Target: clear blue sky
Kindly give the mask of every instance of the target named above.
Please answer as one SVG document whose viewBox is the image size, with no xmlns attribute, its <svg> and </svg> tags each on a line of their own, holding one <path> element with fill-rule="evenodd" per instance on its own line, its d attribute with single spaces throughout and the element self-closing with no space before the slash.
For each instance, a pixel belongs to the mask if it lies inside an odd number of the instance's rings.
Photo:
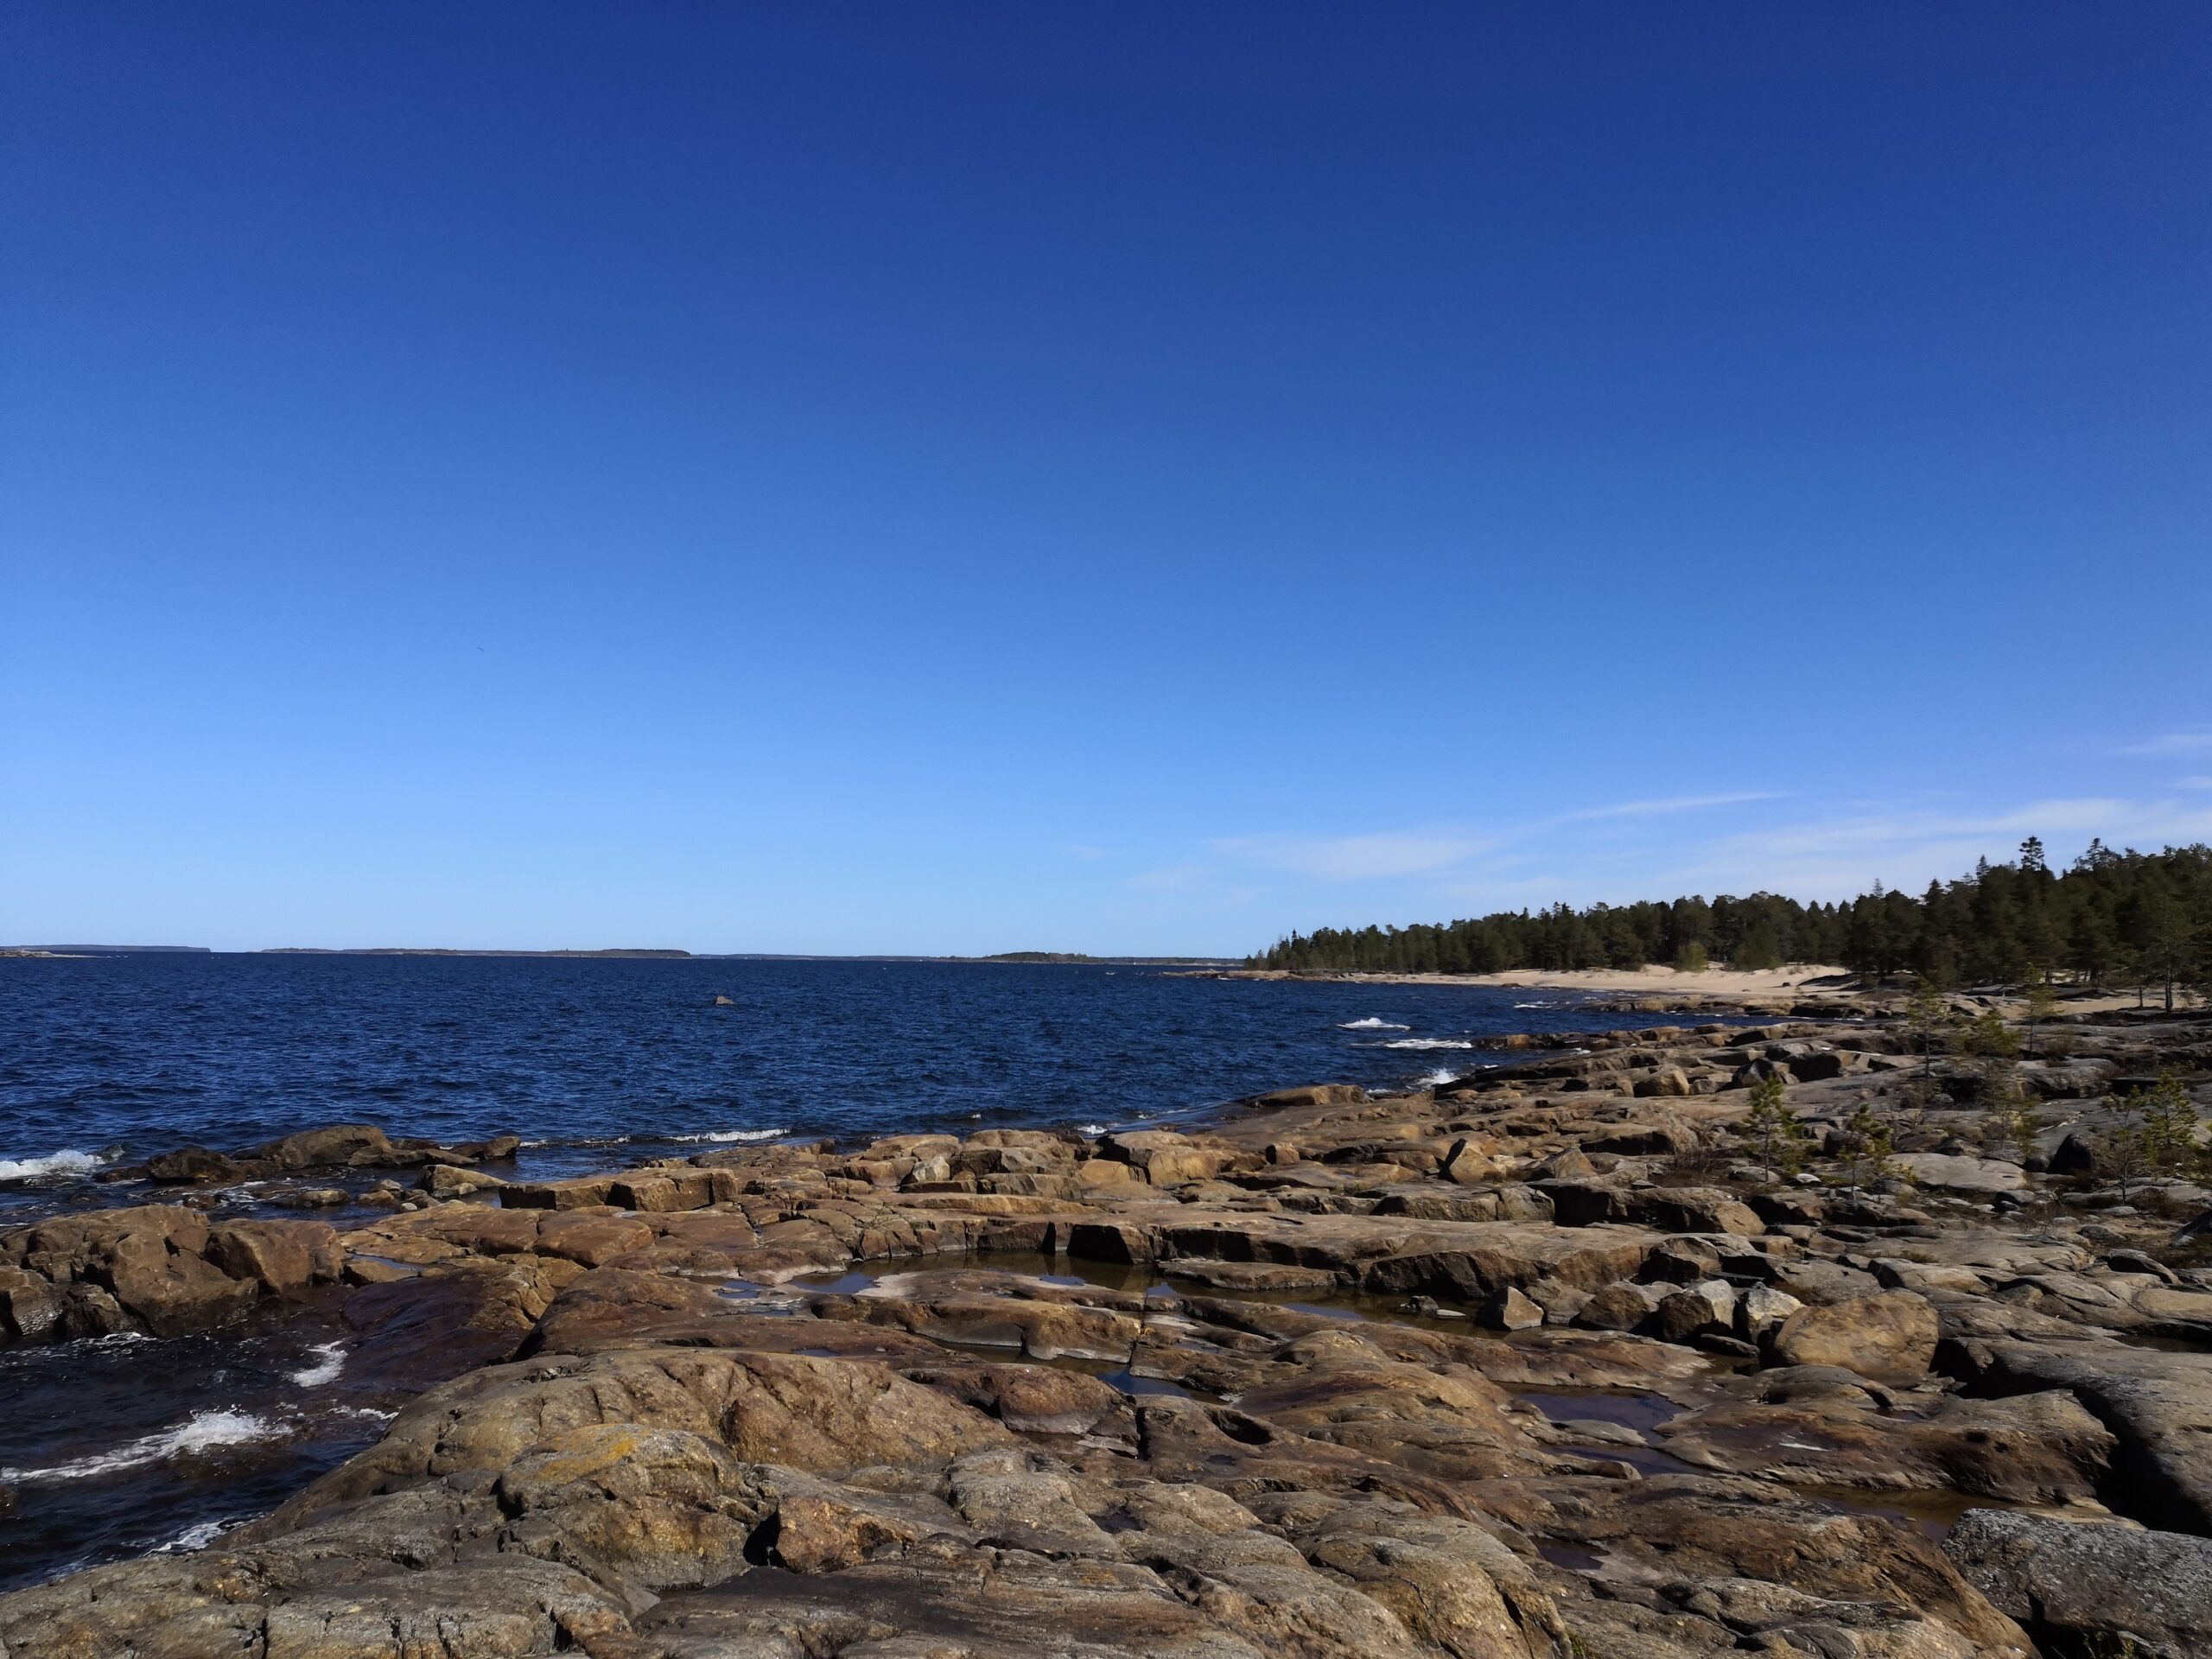
<svg viewBox="0 0 2212 1659">
<path fill-rule="evenodd" d="M 2212 12 L 2199 3 L 1798 6 L 102 5 L 15 4 L 0 24 L 0 941 L 687 946 L 700 950 L 1245 950 L 1291 927 L 1770 886 L 1817 898 L 1952 873 L 2037 830 L 2064 857 L 2094 835 L 2145 845 L 2212 836 Z"/>
</svg>

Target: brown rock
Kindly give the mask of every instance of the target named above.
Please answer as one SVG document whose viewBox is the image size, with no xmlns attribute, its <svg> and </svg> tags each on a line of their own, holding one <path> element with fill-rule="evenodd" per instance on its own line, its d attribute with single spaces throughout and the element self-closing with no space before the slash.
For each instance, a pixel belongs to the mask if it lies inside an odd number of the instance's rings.
<svg viewBox="0 0 2212 1659">
<path fill-rule="evenodd" d="M 1936 1311 L 1925 1298 L 1909 1291 L 1891 1290 L 1797 1311 L 1776 1327 L 1769 1341 L 1771 1363 L 1793 1365 L 1834 1365 L 1885 1382 L 1912 1383 L 1927 1376 L 1941 1331 Z"/>
<path fill-rule="evenodd" d="M 206 1254 L 208 1261 L 232 1279 L 257 1282 L 266 1293 L 292 1294 L 312 1285 L 334 1283 L 341 1273 L 342 1255 L 334 1229 L 322 1222 L 247 1219 L 221 1224 L 212 1228 Z"/>
</svg>

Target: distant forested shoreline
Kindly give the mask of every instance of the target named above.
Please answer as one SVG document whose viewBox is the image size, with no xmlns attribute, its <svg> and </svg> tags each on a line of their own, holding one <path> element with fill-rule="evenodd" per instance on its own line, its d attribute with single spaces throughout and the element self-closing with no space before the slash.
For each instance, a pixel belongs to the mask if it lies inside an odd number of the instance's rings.
<svg viewBox="0 0 2212 1659">
<path fill-rule="evenodd" d="M 1634 969 L 1657 963 L 1691 970 L 1722 963 L 1736 969 L 1772 969 L 1789 962 L 1836 963 L 1878 980 L 1911 974 L 1941 986 L 2063 979 L 2099 986 L 2203 985 L 2212 978 L 2212 848 L 2200 844 L 2151 853 L 2112 850 L 2096 841 L 2067 868 L 2050 868 L 2040 839 L 2030 837 L 2012 863 L 1980 863 L 1972 874 L 1916 894 L 1880 887 L 1847 903 L 1805 902 L 1764 892 L 1752 894 L 1502 912 L 1450 923 L 1295 932 L 1249 960 L 1254 967 L 1294 971 L 1484 973 Z"/>
</svg>

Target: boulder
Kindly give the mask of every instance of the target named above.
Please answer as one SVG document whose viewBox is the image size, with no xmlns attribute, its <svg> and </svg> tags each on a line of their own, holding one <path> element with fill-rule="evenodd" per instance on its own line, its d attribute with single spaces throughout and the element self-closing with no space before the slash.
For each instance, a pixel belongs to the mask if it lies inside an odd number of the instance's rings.
<svg viewBox="0 0 2212 1659">
<path fill-rule="evenodd" d="M 241 1179 L 245 1173 L 238 1161 L 225 1154 L 199 1147 L 189 1147 L 149 1157 L 144 1167 L 149 1179 L 162 1184 L 209 1184 Z"/>
<path fill-rule="evenodd" d="M 98 1211 L 42 1223 L 10 1243 L 22 1266 L 57 1285 L 73 1283 L 105 1291 L 133 1321 L 158 1336 L 181 1335 L 222 1324 L 250 1306 L 261 1293 L 257 1282 L 233 1278 L 202 1257 L 211 1236 L 206 1217 L 181 1206 L 153 1205 Z"/>
<path fill-rule="evenodd" d="M 1363 1103 L 1368 1096 L 1365 1089 L 1353 1084 L 1310 1085 L 1281 1090 L 1251 1097 L 1248 1103 L 1254 1108 L 1262 1109 L 1279 1109 Z"/>
<path fill-rule="evenodd" d="M 1544 1309 L 1516 1288 L 1508 1287 L 1493 1295 L 1482 1306 L 1476 1317 L 1478 1323 L 1490 1329 L 1506 1331 L 1529 1330 L 1541 1325 L 1545 1319 Z"/>
<path fill-rule="evenodd" d="M 2080 1130 L 2072 1130 L 2063 1138 L 2048 1157 L 2048 1172 L 2055 1175 L 2069 1176 L 2094 1176 L 2098 1167 L 2098 1157 L 2094 1140 Z"/>
<path fill-rule="evenodd" d="M 1663 1341 L 1683 1343 L 1702 1335 L 1730 1333 L 1735 1322 L 1737 1299 L 1733 1287 L 1722 1280 L 1712 1280 L 1687 1288 L 1672 1291 L 1661 1299 L 1648 1332 Z"/>
<path fill-rule="evenodd" d="M 1961 1518 L 1945 1540 L 1944 1550 L 1965 1578 L 2050 1649 L 2139 1656 L 2144 1659 L 2189 1659 L 2212 1652 L 2212 1539 L 2137 1529 L 2117 1523 L 2076 1522 L 2004 1510 L 1973 1510 Z"/>
<path fill-rule="evenodd" d="M 1594 1330 L 1627 1332 L 1635 1331 L 1652 1317 L 1665 1294 L 1664 1287 L 1623 1282 L 1606 1286 L 1593 1292 L 1573 1316 L 1573 1324 Z"/>
<path fill-rule="evenodd" d="M 2048 1334 L 2037 1340 L 2002 1340 L 1965 1336 L 1945 1340 L 1942 1368 L 1984 1393 L 2011 1394 L 2067 1389 L 2118 1437 L 2112 1464 L 2133 1516 L 2171 1530 L 2212 1535 L 2212 1354 L 2159 1351 L 2107 1341 L 2069 1341 Z"/>
<path fill-rule="evenodd" d="M 291 1295 L 313 1285 L 336 1282 L 342 1268 L 342 1255 L 334 1229 L 322 1222 L 246 1219 L 218 1224 L 211 1229 L 206 1258 L 231 1278 L 257 1283 L 266 1293 Z"/>
<path fill-rule="evenodd" d="M 1892 1155 L 1889 1162 L 1902 1174 L 1920 1186 L 1984 1196 L 2024 1192 L 2032 1185 L 2025 1171 L 2018 1165 L 1992 1159 L 1936 1153 L 1904 1153 Z"/>
<path fill-rule="evenodd" d="M 1834 1365 L 1884 1382 L 1913 1383 L 1928 1375 L 1941 1331 L 1934 1306 L 1922 1295 L 1893 1289 L 1796 1311 L 1776 1326 L 1767 1345 L 1770 1363 L 1789 1365 Z"/>
<path fill-rule="evenodd" d="M 21 1268 L 0 1267 L 0 1340 L 35 1340 L 55 1334 L 63 1312 L 63 1302 L 54 1287 L 45 1277 Z"/>
</svg>

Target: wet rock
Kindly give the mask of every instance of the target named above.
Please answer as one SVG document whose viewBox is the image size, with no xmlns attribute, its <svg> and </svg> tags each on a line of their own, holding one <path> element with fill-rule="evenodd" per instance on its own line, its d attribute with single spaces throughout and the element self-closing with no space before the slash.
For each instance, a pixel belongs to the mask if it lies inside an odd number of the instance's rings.
<svg viewBox="0 0 2212 1659">
<path fill-rule="evenodd" d="M 1300 1266 L 1289 1263 L 1226 1262 L 1199 1259 L 1182 1259 L 1167 1265 L 1164 1270 L 1174 1278 L 1191 1281 L 1216 1289 L 1231 1292 L 1309 1290 L 1324 1290 L 1335 1287 L 1336 1276 L 1330 1269 Z"/>
<path fill-rule="evenodd" d="M 16 1267 L 0 1267 L 0 1337 L 9 1340 L 37 1340 L 55 1333 L 62 1316 L 63 1304 L 54 1286 L 43 1276 Z"/>
<path fill-rule="evenodd" d="M 182 1206 L 156 1205 L 99 1211 L 45 1222 L 0 1243 L 0 1260 L 10 1261 L 58 1286 L 73 1283 L 103 1291 L 140 1326 L 157 1335 L 180 1335 L 221 1325 L 252 1304 L 260 1293 L 257 1283 L 232 1277 L 203 1258 L 210 1231 L 204 1216 Z"/>
<path fill-rule="evenodd" d="M 322 1209 L 340 1208 L 353 1202 L 353 1195 L 342 1187 L 279 1186 L 264 1189 L 258 1195 L 263 1203 L 272 1207 L 288 1209 Z"/>
<path fill-rule="evenodd" d="M 499 1187 L 505 1184 L 499 1177 L 460 1166 L 433 1162 L 425 1166 L 416 1183 L 421 1189 L 437 1198 L 455 1198 Z"/>
<path fill-rule="evenodd" d="M 1817 1387 L 1809 1379 L 1827 1368 L 1802 1368 L 1773 1375 L 1793 1378 L 1790 1387 L 1762 1392 L 1760 1400 L 1710 1408 L 1675 1419 L 1661 1430 L 1671 1453 L 1699 1466 L 1798 1484 L 1893 1491 L 1960 1491 L 1983 1497 L 2031 1503 L 2088 1503 L 2108 1473 L 2115 1438 L 2068 1394 L 2057 1391 L 1997 1402 L 1898 1396 L 1840 1385 Z"/>
<path fill-rule="evenodd" d="M 225 1154 L 194 1146 L 149 1157 L 145 1166 L 147 1179 L 164 1184 L 207 1184 L 232 1181 L 241 1178 L 238 1162 Z"/>
</svg>

